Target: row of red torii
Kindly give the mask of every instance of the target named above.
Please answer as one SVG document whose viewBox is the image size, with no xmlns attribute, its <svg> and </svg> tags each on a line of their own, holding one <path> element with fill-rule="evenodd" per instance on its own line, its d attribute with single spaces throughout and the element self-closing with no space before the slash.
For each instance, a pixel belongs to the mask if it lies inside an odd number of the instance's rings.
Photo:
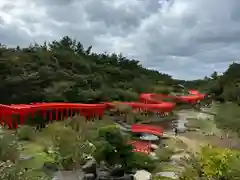
<svg viewBox="0 0 240 180">
<path fill-rule="evenodd" d="M 89 104 L 69 103 L 55 103 L 40 103 L 24 104 L 0 105 L 0 121 L 2 125 L 7 125 L 9 129 L 18 128 L 18 125 L 28 124 L 29 123 L 28 119 L 33 120 L 36 116 L 41 118 L 44 122 L 45 121 L 61 120 L 78 114 L 87 118 L 85 119 L 101 119 L 105 112 L 107 110 L 114 107 L 114 103 Z M 189 103 L 194 104 L 198 101 L 203 99 L 205 95 L 194 92 L 197 94 L 192 94 L 188 96 L 170 96 L 159 94 L 140 94 L 140 102 L 120 102 L 131 106 L 135 110 L 147 112 L 162 113 L 168 113 L 173 111 L 176 105 L 175 103 L 171 102 L 166 102 L 159 100 L 162 98 L 171 98 L 177 101 L 185 102 Z"/>
</svg>

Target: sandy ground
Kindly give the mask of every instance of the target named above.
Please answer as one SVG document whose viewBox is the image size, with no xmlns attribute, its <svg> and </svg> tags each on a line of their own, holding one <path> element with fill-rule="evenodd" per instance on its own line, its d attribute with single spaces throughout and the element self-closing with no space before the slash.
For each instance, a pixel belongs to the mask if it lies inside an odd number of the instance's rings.
<svg viewBox="0 0 240 180">
<path fill-rule="evenodd" d="M 180 134 L 176 137 L 186 144 L 189 148 L 190 149 L 195 152 L 199 150 L 202 145 L 206 145 L 208 144 L 219 147 L 224 148 L 240 149 L 240 143 L 239 138 L 238 138 L 233 134 L 228 133 L 224 132 L 216 127 L 215 123 L 214 122 L 214 108 L 205 108 L 200 112 L 192 110 L 183 110 L 178 113 L 180 118 L 186 120 L 191 124 L 191 120 L 194 123 L 191 119 L 196 119 L 195 121 L 201 124 L 202 128 L 199 129 L 199 131 L 185 132 L 187 133 Z M 230 136 L 228 138 L 227 134 Z"/>
<path fill-rule="evenodd" d="M 171 158 L 171 162 L 173 162 L 177 163 L 182 161 L 182 158 L 186 158 L 190 156 L 191 153 L 196 154 L 200 152 L 202 146 L 210 144 L 218 147 L 227 148 L 240 149 L 240 142 L 238 138 L 235 138 L 227 137 L 226 134 L 216 127 L 215 123 L 214 122 L 214 116 L 212 112 L 213 109 L 203 109 L 208 113 L 202 112 L 204 111 L 200 112 L 193 110 L 181 110 L 178 112 L 179 118 L 180 119 L 187 122 L 191 122 L 193 124 L 195 123 L 200 124 L 201 128 L 200 127 L 198 131 L 189 131 L 184 133 L 180 133 L 176 137 L 173 132 L 169 131 L 164 134 L 164 137 L 179 140 L 186 145 L 181 152 L 174 154 Z M 175 173 L 179 174 L 184 168 L 180 166 L 181 162 L 178 166 L 177 170 L 172 170 L 167 172 L 167 173 L 171 173 L 174 175 L 165 175 L 173 178 Z M 213 131 L 214 133 L 215 134 L 209 136 Z M 209 110 L 210 112 L 209 114 L 208 112 Z M 200 123 L 198 122 L 201 121 Z M 180 147 L 175 147 L 178 148 Z"/>
<path fill-rule="evenodd" d="M 196 153 L 194 152 L 199 152 L 200 148 L 202 144 L 200 143 L 199 142 L 199 141 L 192 139 L 189 138 L 181 135 L 174 136 L 174 135 L 170 133 L 166 133 L 164 136 L 164 137 L 169 138 L 177 139 L 181 141 L 182 142 L 187 145 L 188 149 L 186 149 L 186 152 L 191 152 Z"/>
<path fill-rule="evenodd" d="M 170 138 L 176 138 L 183 142 L 183 143 L 187 145 L 188 149 L 186 150 L 195 153 L 195 152 L 199 152 L 201 146 L 207 143 L 201 142 L 200 143 L 199 139 L 192 138 L 190 135 L 190 137 L 186 136 L 188 134 L 186 133 L 180 134 L 176 136 L 174 136 L 172 132 L 166 132 L 165 137 Z M 188 120 L 189 118 L 196 119 L 213 119 L 213 116 L 205 113 L 199 112 L 192 110 L 182 110 L 178 112 L 179 118 L 180 120 L 188 122 L 190 120 Z M 192 133 L 197 133 L 195 132 L 194 132 Z"/>
</svg>

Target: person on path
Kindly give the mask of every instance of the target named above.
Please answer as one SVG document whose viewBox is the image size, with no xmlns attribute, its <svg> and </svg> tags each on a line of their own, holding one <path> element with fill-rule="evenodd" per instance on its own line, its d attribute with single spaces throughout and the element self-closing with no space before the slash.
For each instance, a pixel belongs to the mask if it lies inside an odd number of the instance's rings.
<svg viewBox="0 0 240 180">
<path fill-rule="evenodd" d="M 174 130 L 174 134 L 176 137 L 178 133 L 178 129 L 176 127 L 172 130 Z"/>
</svg>

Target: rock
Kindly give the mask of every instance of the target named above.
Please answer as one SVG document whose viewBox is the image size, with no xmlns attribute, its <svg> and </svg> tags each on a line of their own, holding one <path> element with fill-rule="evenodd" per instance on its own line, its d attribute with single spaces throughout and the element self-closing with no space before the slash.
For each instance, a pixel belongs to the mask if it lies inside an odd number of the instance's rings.
<svg viewBox="0 0 240 180">
<path fill-rule="evenodd" d="M 95 180 L 95 174 L 91 173 L 87 173 L 89 174 L 84 174 L 83 179 L 84 180 Z"/>
<path fill-rule="evenodd" d="M 106 163 L 103 161 L 101 161 L 99 167 L 100 165 L 100 169 L 104 170 L 109 171 L 109 168 L 108 168 Z"/>
<path fill-rule="evenodd" d="M 181 161 L 183 159 L 191 157 L 190 156 L 190 155 L 186 153 L 180 153 L 178 154 L 174 154 L 176 155 L 171 156 L 170 161 L 176 161 L 174 162 Z"/>
<path fill-rule="evenodd" d="M 93 159 L 92 159 L 88 161 L 82 166 L 82 171 L 86 173 L 92 173 L 96 174 L 96 170 L 97 164 L 95 160 Z"/>
<path fill-rule="evenodd" d="M 158 176 L 165 177 L 173 179 L 177 179 L 178 177 L 176 173 L 174 172 L 160 172 L 156 174 Z"/>
<path fill-rule="evenodd" d="M 121 177 L 124 176 L 124 170 L 120 164 L 119 166 L 115 166 L 111 172 L 111 176 L 117 177 Z"/>
<path fill-rule="evenodd" d="M 33 160 L 35 158 L 33 156 L 29 155 L 30 156 L 26 155 L 22 155 L 22 153 L 19 158 L 19 160 L 25 161 L 29 160 Z"/>
<path fill-rule="evenodd" d="M 134 175 L 135 180 L 151 180 L 152 176 L 151 173 L 145 170 L 138 170 Z"/>
<path fill-rule="evenodd" d="M 106 171 L 99 171 L 98 174 L 98 180 L 110 180 L 111 179 L 110 176 L 110 172 Z"/>
<path fill-rule="evenodd" d="M 151 152 L 150 155 L 150 157 L 154 159 L 158 159 L 158 157 L 157 157 L 155 152 Z"/>
<path fill-rule="evenodd" d="M 151 144 L 151 148 L 154 150 L 158 149 L 159 147 L 155 144 Z"/>
<path fill-rule="evenodd" d="M 83 180 L 84 174 L 81 170 L 77 170 L 75 171 L 59 171 L 54 173 L 54 177 L 55 179 L 53 180 Z"/>
<path fill-rule="evenodd" d="M 42 168 L 48 170 L 52 171 L 53 172 L 59 171 L 58 170 L 58 166 L 54 163 L 50 162 L 46 162 L 44 163 Z"/>
</svg>

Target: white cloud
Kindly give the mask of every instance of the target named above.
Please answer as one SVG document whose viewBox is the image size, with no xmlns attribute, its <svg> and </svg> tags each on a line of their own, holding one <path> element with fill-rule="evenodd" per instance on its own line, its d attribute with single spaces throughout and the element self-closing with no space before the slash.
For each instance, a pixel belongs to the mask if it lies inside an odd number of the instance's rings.
<svg viewBox="0 0 240 180">
<path fill-rule="evenodd" d="M 80 0 L 37 0 L 33 1 L 29 0 L 17 0 L 13 1 L 5 0 L 1 0 L 0 9 L 0 36 L 1 42 L 10 45 L 21 45 L 25 46 L 34 41 L 41 43 L 45 40 L 52 40 L 67 35 L 80 41 L 86 46 L 93 45 L 93 50 L 100 52 L 121 52 L 128 57 L 140 60 L 143 65 L 172 75 L 178 78 L 193 79 L 205 76 L 211 74 L 214 70 L 222 72 L 226 69 L 229 63 L 238 61 L 240 54 L 239 50 L 240 46 L 240 0 L 190 0 Z"/>
</svg>

